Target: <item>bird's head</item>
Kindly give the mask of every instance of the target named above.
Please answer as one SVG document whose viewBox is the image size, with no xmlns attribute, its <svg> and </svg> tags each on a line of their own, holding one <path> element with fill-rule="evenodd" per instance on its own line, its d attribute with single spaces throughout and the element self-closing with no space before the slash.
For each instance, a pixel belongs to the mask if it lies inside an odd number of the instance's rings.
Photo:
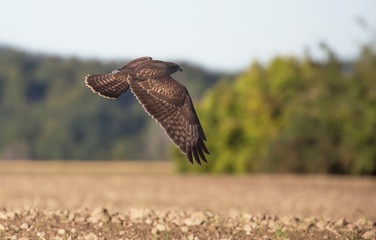
<svg viewBox="0 0 376 240">
<path fill-rule="evenodd" d="M 177 64 L 175 63 L 169 62 L 167 63 L 168 73 L 171 74 L 172 74 L 178 71 L 182 71 L 181 67 Z"/>
</svg>

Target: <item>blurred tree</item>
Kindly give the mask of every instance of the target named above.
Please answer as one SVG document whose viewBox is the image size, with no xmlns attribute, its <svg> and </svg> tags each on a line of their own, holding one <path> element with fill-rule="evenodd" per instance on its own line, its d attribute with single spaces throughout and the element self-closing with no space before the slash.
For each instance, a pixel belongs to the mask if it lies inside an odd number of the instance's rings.
<svg viewBox="0 0 376 240">
<path fill-rule="evenodd" d="M 191 166 L 178 151 L 173 151 L 179 171 L 227 172 L 231 173 L 260 172 L 334 173 L 343 174 L 376 174 L 376 50 L 370 46 L 365 47 L 355 62 L 341 63 L 327 46 L 323 45 L 323 49 L 327 52 L 328 58 L 326 62 L 316 62 L 309 58 L 299 60 L 289 57 L 277 57 L 264 67 L 256 62 L 246 71 L 238 76 L 233 82 L 223 80 L 206 93 L 198 112 L 207 136 L 209 149 L 212 153 L 208 159 L 209 163 L 203 167 Z"/>
</svg>

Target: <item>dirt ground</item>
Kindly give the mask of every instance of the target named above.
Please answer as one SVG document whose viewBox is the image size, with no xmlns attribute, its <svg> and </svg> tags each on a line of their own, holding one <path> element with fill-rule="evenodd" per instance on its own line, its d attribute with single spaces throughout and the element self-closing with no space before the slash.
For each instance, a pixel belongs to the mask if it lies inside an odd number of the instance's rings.
<svg viewBox="0 0 376 240">
<path fill-rule="evenodd" d="M 172 165 L 167 162 L 66 162 L 0 161 L 0 239 L 190 239 L 376 239 L 376 179 L 369 177 L 275 175 L 250 175 L 236 176 L 218 175 L 214 176 L 202 175 L 182 175 L 174 174 Z"/>
</svg>

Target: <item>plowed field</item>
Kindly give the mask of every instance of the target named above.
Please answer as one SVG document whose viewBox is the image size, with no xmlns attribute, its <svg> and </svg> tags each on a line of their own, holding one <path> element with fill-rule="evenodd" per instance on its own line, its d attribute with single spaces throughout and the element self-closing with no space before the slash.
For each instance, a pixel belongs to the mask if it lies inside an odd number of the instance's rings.
<svg viewBox="0 0 376 240">
<path fill-rule="evenodd" d="M 236 176 L 218 175 L 214 176 L 202 175 L 182 175 L 174 174 L 172 165 L 167 162 L 45 162 L 20 161 L 0 161 L 0 238 L 5 239 L 176 239 L 345 239 L 376 239 L 376 179 L 369 177 L 276 175 L 250 175 Z"/>
</svg>

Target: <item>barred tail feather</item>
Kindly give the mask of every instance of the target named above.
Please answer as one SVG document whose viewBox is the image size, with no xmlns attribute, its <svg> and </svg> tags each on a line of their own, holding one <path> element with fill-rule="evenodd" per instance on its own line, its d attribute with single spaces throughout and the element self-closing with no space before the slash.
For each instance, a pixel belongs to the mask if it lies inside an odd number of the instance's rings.
<svg viewBox="0 0 376 240">
<path fill-rule="evenodd" d="M 85 82 L 87 86 L 91 88 L 93 92 L 95 92 L 104 97 L 113 99 L 117 98 L 124 92 L 129 88 L 129 84 L 126 82 L 117 80 L 112 73 L 107 73 L 109 74 L 90 74 L 85 77 Z"/>
</svg>

